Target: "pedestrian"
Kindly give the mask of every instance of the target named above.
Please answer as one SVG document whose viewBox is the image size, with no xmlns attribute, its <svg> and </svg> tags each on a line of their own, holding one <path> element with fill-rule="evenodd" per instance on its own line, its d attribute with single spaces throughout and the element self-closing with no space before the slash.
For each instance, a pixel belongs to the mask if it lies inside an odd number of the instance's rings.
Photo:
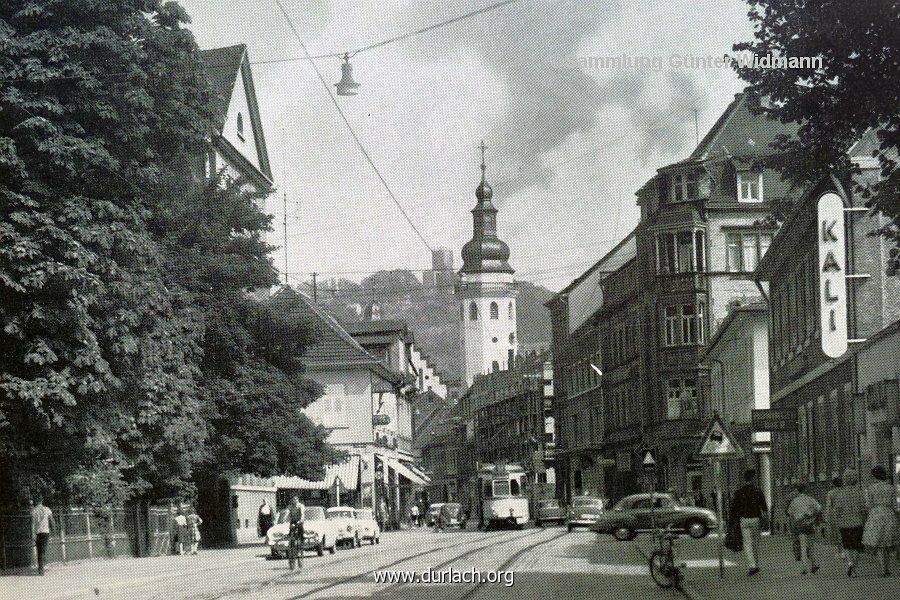
<svg viewBox="0 0 900 600">
<path fill-rule="evenodd" d="M 797 493 L 789 505 L 787 511 L 790 518 L 798 534 L 800 542 L 800 553 L 805 562 L 801 574 L 815 573 L 820 569 L 815 558 L 813 542 L 816 525 L 821 522 L 822 510 L 821 504 L 805 492 L 804 484 L 798 484 Z"/>
<path fill-rule="evenodd" d="M 35 498 L 36 504 L 31 511 L 33 529 L 35 534 L 35 542 L 37 554 L 38 568 L 39 574 L 43 576 L 45 572 L 45 562 L 47 549 L 51 532 L 55 530 L 56 526 L 52 510 L 43 505 L 43 499 L 40 495 Z"/>
<path fill-rule="evenodd" d="M 887 480 L 887 473 L 883 466 L 876 466 L 871 470 L 872 477 L 876 480 L 866 489 L 865 502 L 868 508 L 868 515 L 864 526 L 863 537 L 863 545 L 870 548 L 878 555 L 883 570 L 882 577 L 890 576 L 889 555 L 897 552 L 897 547 L 900 542 L 900 528 L 895 510 L 896 492 L 894 488 Z"/>
<path fill-rule="evenodd" d="M 203 522 L 199 515 L 189 506 L 185 516 L 186 522 L 187 538 L 191 555 L 198 555 L 198 549 L 201 538 L 199 527 Z"/>
<path fill-rule="evenodd" d="M 179 506 L 176 516 L 174 518 L 174 536 L 176 548 L 179 555 L 184 555 L 184 545 L 189 543 L 187 516 L 186 518 L 184 506 Z"/>
<path fill-rule="evenodd" d="M 705 496 L 700 489 L 696 489 L 694 495 L 694 502 L 697 507 L 702 508 L 707 508 L 708 504 Z"/>
<path fill-rule="evenodd" d="M 274 525 L 274 512 L 267 499 L 264 498 L 258 510 L 258 533 L 259 537 L 265 537 L 268 531 Z"/>
<path fill-rule="evenodd" d="M 843 479 L 839 476 L 832 479 L 832 488 L 826 493 L 825 502 L 824 515 L 830 514 L 831 505 L 835 496 L 843 486 Z M 846 560 L 846 553 L 842 547 L 840 542 L 839 533 L 830 520 L 827 520 L 828 537 L 839 549 L 838 556 Z"/>
<path fill-rule="evenodd" d="M 303 549 L 304 531 L 305 507 L 299 500 L 298 496 L 294 496 L 291 501 L 288 511 L 289 531 L 289 542 L 288 555 L 289 567 L 292 571 L 296 560 L 297 568 L 302 568 L 303 562 Z"/>
<path fill-rule="evenodd" d="M 419 518 L 420 514 L 419 512 L 419 508 L 417 504 L 413 503 L 410 509 L 411 519 L 415 527 L 419 527 Z"/>
<path fill-rule="evenodd" d="M 759 550 L 759 546 L 761 531 L 761 521 L 767 513 L 768 509 L 764 496 L 755 483 L 756 472 L 753 468 L 744 472 L 744 484 L 736 491 L 729 509 L 729 518 L 734 520 L 739 527 L 741 535 L 743 548 L 748 566 L 748 576 L 754 576 L 760 572 L 757 554 Z"/>
<path fill-rule="evenodd" d="M 862 539 L 866 513 L 862 493 L 858 485 L 858 473 L 853 469 L 847 468 L 843 474 L 843 485 L 829 493 L 829 500 L 826 515 L 832 528 L 838 531 L 841 545 L 848 565 L 847 577 L 856 577 L 856 563 L 859 553 L 863 550 Z"/>
</svg>

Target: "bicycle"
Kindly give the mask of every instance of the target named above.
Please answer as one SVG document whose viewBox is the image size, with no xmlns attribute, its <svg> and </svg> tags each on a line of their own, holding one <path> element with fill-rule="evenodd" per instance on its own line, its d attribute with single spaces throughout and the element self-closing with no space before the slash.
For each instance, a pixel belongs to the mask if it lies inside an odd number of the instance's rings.
<svg viewBox="0 0 900 600">
<path fill-rule="evenodd" d="M 287 554 L 289 568 L 292 572 L 296 567 L 302 569 L 303 563 L 304 532 L 302 523 L 295 522 L 290 524 L 289 535 L 289 540 Z"/>
<path fill-rule="evenodd" d="M 682 576 L 681 569 L 675 564 L 674 541 L 678 536 L 674 529 L 667 528 L 663 530 L 653 530 L 654 539 L 659 539 L 659 547 L 652 552 L 648 560 L 651 577 L 658 586 L 665 589 L 674 588 L 681 589 Z"/>
</svg>

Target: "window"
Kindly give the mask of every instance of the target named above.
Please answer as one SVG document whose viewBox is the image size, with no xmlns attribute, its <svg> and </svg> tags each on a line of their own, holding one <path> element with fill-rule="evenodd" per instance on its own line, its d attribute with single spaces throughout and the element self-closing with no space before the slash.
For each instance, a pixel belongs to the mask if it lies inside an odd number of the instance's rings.
<svg viewBox="0 0 900 600">
<path fill-rule="evenodd" d="M 705 272 L 705 232 L 698 230 L 671 232 L 658 234 L 657 241 L 658 272 L 677 273 Z"/>
<path fill-rule="evenodd" d="M 678 316 L 677 311 L 677 307 L 673 306 L 667 306 L 665 309 L 665 345 L 669 346 L 673 346 L 677 343 L 676 338 L 676 332 Z"/>
<path fill-rule="evenodd" d="M 244 129 L 242 112 L 237 114 L 237 135 L 240 140 L 243 141 L 245 140 L 244 133 Z"/>
<path fill-rule="evenodd" d="M 490 317 L 492 320 L 499 319 L 499 310 L 498 306 L 496 302 L 491 302 L 490 307 Z"/>
<path fill-rule="evenodd" d="M 727 237 L 726 268 L 729 272 L 753 272 L 771 244 L 773 233 L 767 232 L 748 231 L 750 232 L 728 232 Z"/>
<path fill-rule="evenodd" d="M 508 306 L 508 319 L 510 320 L 514 320 L 514 307 L 512 302 L 510 302 Z"/>
<path fill-rule="evenodd" d="M 509 336 L 509 341 L 510 345 L 514 345 L 515 343 L 515 333 L 510 333 Z"/>
<path fill-rule="evenodd" d="M 697 343 L 701 344 L 705 343 L 705 306 L 702 302 L 697 305 L 696 327 L 697 335 Z"/>
<path fill-rule="evenodd" d="M 738 202 L 763 202 L 762 172 L 740 172 L 737 174 Z"/>
<path fill-rule="evenodd" d="M 674 203 L 686 201 L 693 201 L 698 199 L 699 195 L 699 177 L 697 172 L 676 174 L 671 176 L 670 193 L 670 202 Z"/>
<path fill-rule="evenodd" d="M 682 343 L 689 344 L 697 342 L 697 336 L 695 310 L 693 305 L 682 305 L 681 310 L 682 338 L 681 337 Z"/>
<path fill-rule="evenodd" d="M 667 398 L 666 411 L 667 419 L 691 418 L 699 416 L 699 409 L 697 401 L 697 394 L 696 379 L 690 378 L 675 378 L 667 380 L 666 400 Z"/>
<path fill-rule="evenodd" d="M 470 303 L 469 313 L 469 317 L 471 321 L 476 321 L 478 317 L 478 313 L 477 306 L 475 302 Z"/>
</svg>

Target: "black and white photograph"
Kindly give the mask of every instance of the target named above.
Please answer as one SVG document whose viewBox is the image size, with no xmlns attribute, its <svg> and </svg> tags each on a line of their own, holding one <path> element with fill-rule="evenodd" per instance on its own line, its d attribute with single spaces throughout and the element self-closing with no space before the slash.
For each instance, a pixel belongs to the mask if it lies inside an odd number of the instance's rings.
<svg viewBox="0 0 900 600">
<path fill-rule="evenodd" d="M 0 600 L 598 600 L 895 600 L 900 594 L 900 0 L 0 0 Z"/>
</svg>

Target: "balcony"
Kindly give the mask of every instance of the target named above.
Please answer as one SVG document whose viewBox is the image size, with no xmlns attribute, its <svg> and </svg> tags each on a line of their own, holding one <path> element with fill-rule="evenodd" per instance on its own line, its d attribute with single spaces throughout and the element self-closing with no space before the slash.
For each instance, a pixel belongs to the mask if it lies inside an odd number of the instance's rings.
<svg viewBox="0 0 900 600">
<path fill-rule="evenodd" d="M 705 273 L 672 273 L 664 272 L 657 275 L 657 283 L 660 293 L 678 293 L 704 291 L 708 291 L 707 276 Z"/>
<path fill-rule="evenodd" d="M 651 435 L 652 439 L 665 440 L 682 440 L 692 438 L 698 439 L 702 436 L 705 429 L 705 423 L 698 417 L 684 418 L 660 421 L 652 425 L 651 430 Z"/>
</svg>

